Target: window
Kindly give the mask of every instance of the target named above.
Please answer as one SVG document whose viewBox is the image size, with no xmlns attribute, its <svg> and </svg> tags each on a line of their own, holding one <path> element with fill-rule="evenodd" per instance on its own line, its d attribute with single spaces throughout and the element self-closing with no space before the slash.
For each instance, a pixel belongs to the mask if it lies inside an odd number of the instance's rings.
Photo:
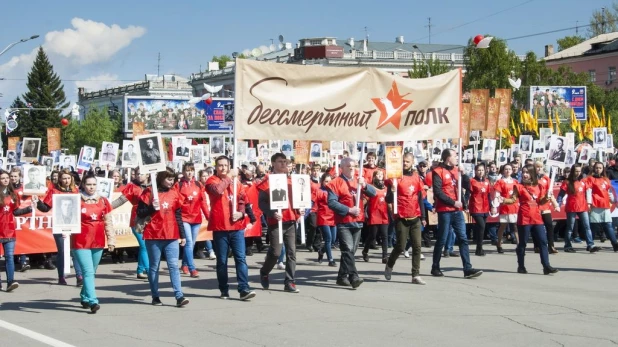
<svg viewBox="0 0 618 347">
<path fill-rule="evenodd" d="M 589 82 L 593 82 L 592 83 L 596 82 L 596 70 L 589 70 Z"/>
<path fill-rule="evenodd" d="M 616 78 L 616 67 L 609 67 L 609 75 L 608 80 L 610 81 L 614 81 Z"/>
<path fill-rule="evenodd" d="M 311 46 L 318 46 L 322 44 L 322 40 L 311 40 L 310 43 Z"/>
</svg>

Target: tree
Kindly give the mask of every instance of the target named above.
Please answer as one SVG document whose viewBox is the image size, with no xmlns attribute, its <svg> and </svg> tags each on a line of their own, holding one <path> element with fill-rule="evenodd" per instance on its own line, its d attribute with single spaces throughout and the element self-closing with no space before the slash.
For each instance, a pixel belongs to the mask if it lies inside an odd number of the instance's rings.
<svg viewBox="0 0 618 347">
<path fill-rule="evenodd" d="M 438 59 L 430 59 L 425 62 L 414 60 L 412 69 L 408 71 L 408 76 L 411 78 L 424 78 L 428 77 L 428 68 L 432 76 L 434 76 L 445 73 L 451 70 L 449 64 Z"/>
<path fill-rule="evenodd" d="M 588 36 L 591 38 L 603 34 L 618 31 L 618 2 L 614 1 L 611 9 L 607 9 L 603 8 L 600 10 L 595 10 L 592 14 L 590 21 L 590 25 L 588 29 Z"/>
<path fill-rule="evenodd" d="M 577 35 L 572 35 L 574 36 L 566 36 L 563 38 L 557 40 L 558 47 L 558 51 L 562 51 L 569 48 L 574 46 L 586 40 L 582 37 Z"/>
<path fill-rule="evenodd" d="M 117 119 L 110 117 L 107 108 L 102 109 L 90 108 L 85 116 L 84 120 L 80 122 L 72 121 L 68 126 L 63 129 L 62 146 L 69 149 L 70 153 L 79 153 L 80 148 L 84 146 L 89 146 L 97 148 L 101 148 L 102 142 L 120 142 L 117 136 L 121 124 Z"/>
<path fill-rule="evenodd" d="M 520 71 L 520 62 L 518 57 L 512 50 L 508 50 L 505 40 L 494 38 L 489 48 L 483 49 L 477 49 L 471 38 L 468 45 L 464 50 L 464 68 L 466 72 L 463 79 L 463 87 L 464 91 L 480 88 L 486 89 L 505 88 L 510 88 L 508 81 L 508 77 L 513 70 L 517 76 Z"/>
<path fill-rule="evenodd" d="M 217 62 L 219 65 L 219 69 L 222 69 L 226 67 L 227 62 L 233 61 L 233 60 L 230 56 L 224 55 L 220 55 L 222 56 L 213 56 L 211 62 Z"/>
<path fill-rule="evenodd" d="M 59 127 L 61 118 L 61 109 L 69 107 L 63 88 L 63 85 L 60 79 L 54 71 L 52 65 L 42 47 L 40 47 L 32 68 L 28 76 L 27 86 L 28 90 L 23 96 L 25 103 L 30 105 L 33 109 L 25 112 L 21 112 L 18 118 L 19 127 L 14 131 L 14 136 L 41 138 L 42 155 L 47 153 L 47 128 Z M 46 110 L 38 110 L 42 108 Z"/>
</svg>

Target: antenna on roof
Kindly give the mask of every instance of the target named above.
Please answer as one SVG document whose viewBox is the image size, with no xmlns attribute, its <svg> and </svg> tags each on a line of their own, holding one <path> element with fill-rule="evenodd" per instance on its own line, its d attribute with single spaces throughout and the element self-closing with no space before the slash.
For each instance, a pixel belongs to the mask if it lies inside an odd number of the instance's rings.
<svg viewBox="0 0 618 347">
<path fill-rule="evenodd" d="M 431 17 L 428 17 L 428 25 L 424 26 L 427 27 L 428 27 L 429 34 L 428 38 L 429 36 L 429 44 L 431 44 L 431 28 L 432 26 L 431 21 Z"/>
<path fill-rule="evenodd" d="M 365 34 L 365 38 L 368 43 L 369 37 L 368 32 L 368 28 L 366 25 L 364 28 Z"/>
</svg>

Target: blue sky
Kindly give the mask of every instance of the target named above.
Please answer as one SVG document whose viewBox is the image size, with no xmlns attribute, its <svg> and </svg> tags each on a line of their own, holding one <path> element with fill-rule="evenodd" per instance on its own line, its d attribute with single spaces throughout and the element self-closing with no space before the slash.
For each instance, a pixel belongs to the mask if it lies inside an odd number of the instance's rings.
<svg viewBox="0 0 618 347">
<path fill-rule="evenodd" d="M 130 1 L 43 1 L 39 0 L 23 1 L 11 0 L 2 4 L 3 15 L 0 24 L 0 50 L 10 43 L 33 34 L 42 35 L 39 39 L 18 45 L 0 57 L 0 91 L 0 107 L 6 108 L 16 96 L 24 92 L 27 75 L 37 46 L 43 44 L 61 78 L 65 80 L 65 91 L 70 100 L 75 100 L 77 84 L 92 90 L 143 79 L 145 73 L 157 73 L 157 54 L 161 53 L 161 72 L 186 76 L 205 67 L 213 56 L 268 45 L 281 34 L 292 44 L 305 37 L 333 36 L 340 39 L 363 38 L 367 26 L 370 40 L 393 42 L 396 36 L 403 35 L 406 42 L 428 43 L 427 17 L 432 17 L 432 43 L 466 44 L 468 39 L 478 34 L 490 35 L 505 39 L 559 29 L 588 24 L 592 10 L 611 6 L 611 0 L 592 0 L 584 1 L 566 0 L 460 1 L 456 0 L 428 1 L 393 0 L 389 1 L 239 1 Z M 531 50 L 542 56 L 545 44 L 555 44 L 557 38 L 575 34 L 575 30 L 508 41 L 509 47 L 521 55 Z"/>
</svg>

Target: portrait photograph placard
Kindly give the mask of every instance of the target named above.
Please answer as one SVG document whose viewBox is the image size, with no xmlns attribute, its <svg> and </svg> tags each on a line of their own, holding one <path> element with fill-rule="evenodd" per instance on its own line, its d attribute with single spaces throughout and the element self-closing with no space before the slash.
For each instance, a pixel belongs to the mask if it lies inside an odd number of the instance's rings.
<svg viewBox="0 0 618 347">
<path fill-rule="evenodd" d="M 281 152 L 288 157 L 294 156 L 293 155 L 294 151 L 293 153 L 294 145 L 293 140 L 282 140 L 281 145 Z"/>
<path fill-rule="evenodd" d="M 76 164 L 76 156 L 74 155 L 60 155 L 59 162 L 59 169 L 67 169 L 71 171 L 77 171 L 75 170 Z"/>
<path fill-rule="evenodd" d="M 212 136 L 209 143 L 210 147 L 210 151 L 212 158 L 215 158 L 221 155 L 224 155 L 225 151 L 224 137 L 222 136 Z"/>
<path fill-rule="evenodd" d="M 236 151 L 237 157 L 236 159 L 240 161 L 246 161 L 247 159 L 248 146 L 248 142 L 246 141 L 237 141 L 237 145 L 238 147 Z"/>
<path fill-rule="evenodd" d="M 604 128 L 593 128 L 593 148 L 607 148 L 607 128 L 603 127 Z"/>
<path fill-rule="evenodd" d="M 77 168 L 79 170 L 89 170 L 91 165 L 92 164 L 88 162 L 84 162 L 83 159 L 85 150 L 83 146 L 80 150 L 79 157 L 78 155 Z"/>
<path fill-rule="evenodd" d="M 7 164 L 11 165 L 15 165 L 17 162 L 16 155 L 16 151 L 14 150 L 7 150 L 6 155 L 6 160 Z"/>
<path fill-rule="evenodd" d="M 288 190 L 287 175 L 283 174 L 272 174 L 268 176 L 269 180 L 270 206 L 271 210 L 283 209 L 287 209 L 289 204 L 288 197 Z"/>
<path fill-rule="evenodd" d="M 257 155 L 256 148 L 254 147 L 247 149 L 247 159 L 245 159 L 249 162 L 257 162 Z"/>
<path fill-rule="evenodd" d="M 280 140 L 270 140 L 268 141 L 269 149 L 270 149 L 272 153 L 276 153 L 282 151 L 280 150 L 281 144 Z"/>
<path fill-rule="evenodd" d="M 510 154 L 510 158 L 509 156 L 510 161 L 514 160 L 514 158 L 519 157 L 519 144 L 513 144 L 511 145 Z"/>
<path fill-rule="evenodd" d="M 205 165 L 209 165 L 211 161 L 210 148 L 210 144 L 202 144 L 203 152 L 202 151 L 203 156 L 203 160 L 202 161 Z"/>
<path fill-rule="evenodd" d="M 92 164 L 94 161 L 96 157 L 96 148 L 88 146 L 83 146 L 84 151 L 82 156 L 81 157 L 80 161 L 84 161 L 83 162 Z"/>
<path fill-rule="evenodd" d="M 27 195 L 40 195 L 45 194 L 47 190 L 46 179 L 47 174 L 45 166 L 38 166 L 26 164 L 27 165 L 23 165 L 24 189 L 23 192 Z"/>
<path fill-rule="evenodd" d="M 519 145 L 520 153 L 522 153 L 531 154 L 532 152 L 533 139 L 531 135 L 521 135 L 519 138 Z"/>
<path fill-rule="evenodd" d="M 118 143 L 107 142 L 103 142 L 101 150 L 99 154 L 99 162 L 101 167 L 105 168 L 109 166 L 110 169 L 115 168 L 117 164 L 117 157 L 118 153 L 119 145 Z"/>
<path fill-rule="evenodd" d="M 173 160 L 181 160 L 188 161 L 190 158 L 190 150 L 191 140 L 183 136 L 174 136 L 172 138 Z"/>
<path fill-rule="evenodd" d="M 41 163 L 45 166 L 47 174 L 48 175 L 50 175 L 53 170 L 54 164 L 54 158 L 50 156 L 42 156 L 41 161 Z"/>
<path fill-rule="evenodd" d="M 318 142 L 313 142 L 312 144 L 311 142 L 310 153 L 310 161 L 317 162 L 321 161 L 322 153 L 322 143 Z"/>
<path fill-rule="evenodd" d="M 162 138 L 160 133 L 155 133 L 153 134 L 149 134 L 137 136 L 136 139 L 139 148 L 138 153 L 141 173 L 152 173 L 166 170 L 166 166 L 165 157 L 163 151 L 163 145 Z"/>
<path fill-rule="evenodd" d="M 504 149 L 500 149 L 502 150 L 498 150 L 497 155 L 497 159 L 496 161 L 498 166 L 501 166 L 507 163 L 508 159 L 508 150 Z"/>
<path fill-rule="evenodd" d="M 295 209 L 310 209 L 312 205 L 311 198 L 311 192 L 310 175 L 291 174 L 292 190 L 292 200 L 293 198 L 292 207 Z"/>
<path fill-rule="evenodd" d="M 81 207 L 80 194 L 53 194 L 52 198 L 53 210 L 52 208 L 53 220 L 52 232 L 55 234 L 62 234 L 66 233 L 77 234 L 81 232 Z"/>
<path fill-rule="evenodd" d="M 495 156 L 496 144 L 496 140 L 494 139 L 484 139 L 483 142 L 483 149 L 481 159 L 484 160 L 492 160 Z"/>
<path fill-rule="evenodd" d="M 344 142 L 342 141 L 331 141 L 330 144 L 330 154 L 334 156 L 336 156 L 343 155 L 344 149 Z"/>
<path fill-rule="evenodd" d="M 203 146 L 197 145 L 194 145 L 190 146 L 190 155 L 191 161 L 195 164 L 202 164 L 204 155 L 203 154 L 203 150 L 204 150 Z"/>
<path fill-rule="evenodd" d="M 259 143 L 257 147 L 257 152 L 258 158 L 262 161 L 269 161 L 270 159 L 270 152 L 268 148 L 268 144 L 266 143 Z"/>
<path fill-rule="evenodd" d="M 403 173 L 403 162 L 402 147 L 398 146 L 387 146 L 385 150 L 385 162 L 386 178 L 390 179 L 394 179 L 401 178 Z M 371 182 L 365 182 L 369 184 Z"/>
<path fill-rule="evenodd" d="M 613 135 L 614 134 L 608 134 L 607 137 L 607 147 L 608 149 L 612 149 L 614 148 Z"/>
<path fill-rule="evenodd" d="M 104 197 L 110 200 L 113 192 L 114 183 L 113 179 L 110 178 L 96 177 L 96 182 L 97 186 L 96 190 L 98 195 Z"/>
<path fill-rule="evenodd" d="M 567 141 L 566 137 L 554 135 L 551 136 L 550 145 L 547 161 L 548 165 L 561 167 L 564 167 L 566 158 L 566 145 Z"/>
<path fill-rule="evenodd" d="M 24 137 L 22 143 L 22 149 L 20 157 L 20 161 L 24 163 L 33 161 L 38 160 L 38 158 L 41 146 L 40 147 L 41 142 L 41 138 L 34 138 Z"/>
<path fill-rule="evenodd" d="M 136 141 L 130 140 L 123 140 L 122 154 L 121 161 L 121 166 L 124 168 L 135 168 L 139 166 L 138 145 Z"/>
</svg>

